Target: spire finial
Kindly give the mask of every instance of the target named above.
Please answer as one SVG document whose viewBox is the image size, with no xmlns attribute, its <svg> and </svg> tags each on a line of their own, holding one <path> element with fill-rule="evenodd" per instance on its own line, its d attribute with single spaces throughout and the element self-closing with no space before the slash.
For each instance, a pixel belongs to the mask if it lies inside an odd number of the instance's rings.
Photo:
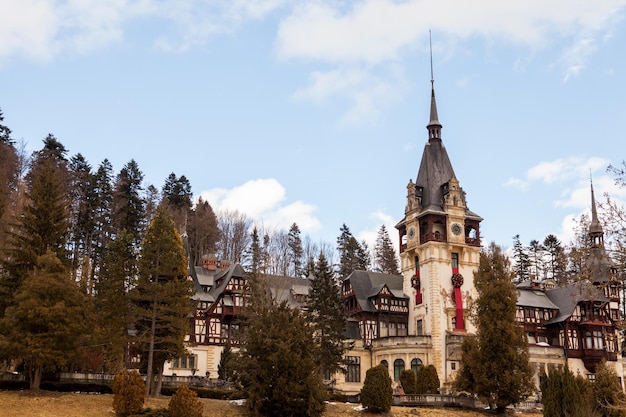
<svg viewBox="0 0 626 417">
<path fill-rule="evenodd" d="M 441 130 L 442 126 L 438 120 L 438 117 L 436 104 L 434 88 L 433 62 L 432 57 L 432 35 L 430 29 L 429 32 L 430 59 L 431 79 L 431 98 L 430 115 L 430 119 L 429 123 L 427 127 L 429 134 L 429 142 L 441 142 Z"/>
<path fill-rule="evenodd" d="M 433 67 L 432 48 L 432 33 L 430 29 L 429 32 L 429 39 L 430 59 L 430 63 L 431 81 L 431 85 L 434 92 L 434 76 Z"/>
<path fill-rule="evenodd" d="M 592 239 L 594 246 L 596 246 L 603 243 L 603 230 L 598 218 L 594 191 L 593 184 L 590 171 L 591 200 L 591 221 L 589 227 L 589 233 Z"/>
</svg>

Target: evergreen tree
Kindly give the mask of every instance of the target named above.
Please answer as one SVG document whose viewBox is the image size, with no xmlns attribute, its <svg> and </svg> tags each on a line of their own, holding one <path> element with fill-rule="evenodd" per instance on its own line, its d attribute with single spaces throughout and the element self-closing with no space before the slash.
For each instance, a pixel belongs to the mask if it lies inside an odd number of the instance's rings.
<svg viewBox="0 0 626 417">
<path fill-rule="evenodd" d="M 223 348 L 218 366 L 218 379 L 224 381 L 229 381 L 233 374 L 232 368 L 233 354 L 229 343 L 226 343 Z"/>
<path fill-rule="evenodd" d="M 72 270 L 80 280 L 84 291 L 88 293 L 92 293 L 93 287 L 91 268 L 93 249 L 93 238 L 96 226 L 93 214 L 97 200 L 95 192 L 95 176 L 92 172 L 91 167 L 81 154 L 77 154 L 70 159 L 70 189 L 71 211 L 70 221 L 72 260 Z M 86 269 L 79 268 L 86 263 Z"/>
<path fill-rule="evenodd" d="M 400 375 L 400 379 L 401 385 L 405 394 L 417 394 L 417 382 L 416 373 L 411 369 L 404 369 Z"/>
<path fill-rule="evenodd" d="M 367 246 L 364 242 L 361 245 L 352 234 L 347 226 L 344 223 L 340 229 L 341 233 L 337 240 L 337 250 L 340 256 L 339 274 L 341 278 L 345 278 L 351 273 L 356 270 L 368 270 L 370 262 Z"/>
<path fill-rule="evenodd" d="M 566 283 L 566 278 L 565 274 L 566 266 L 566 262 L 564 250 L 560 241 L 554 234 L 550 234 L 544 239 L 543 246 L 548 254 L 548 263 L 547 268 L 548 276 L 559 283 Z"/>
<path fill-rule="evenodd" d="M 1 123 L 4 121 L 4 118 L 2 110 L 0 108 L 0 143 L 11 146 L 11 147 L 14 146 L 14 142 L 11 138 L 11 129 Z"/>
<path fill-rule="evenodd" d="M 264 261 L 263 250 L 263 246 L 260 240 L 259 234 L 256 226 L 254 226 L 251 235 L 251 242 L 250 246 L 246 251 L 246 261 L 247 270 L 256 277 L 264 273 L 263 268 Z"/>
<path fill-rule="evenodd" d="M 37 258 L 50 250 L 68 267 L 67 248 L 69 219 L 67 192 L 67 173 L 65 161 L 58 153 L 59 143 L 50 135 L 44 142 L 44 148 L 34 154 L 26 180 L 27 185 L 26 196 L 26 202 L 23 212 L 11 233 L 8 254 L 4 266 L 6 273 L 0 276 L 0 317 L 10 302 L 12 297 L 18 289 L 25 278 L 35 267 Z M 54 150 L 49 150 L 46 146 L 52 146 Z"/>
<path fill-rule="evenodd" d="M 435 367 L 431 364 L 432 365 L 424 366 L 420 367 L 416 375 L 416 393 L 419 394 L 433 393 L 437 393 L 440 386 L 440 381 Z"/>
<path fill-rule="evenodd" d="M 52 251 L 48 250 L 45 254 L 37 258 L 36 266 L 29 274 L 16 292 L 11 306 L 6 309 L 4 318 L 0 319 L 0 350 L 5 356 L 23 361 L 28 372 L 31 389 L 39 389 L 43 372 L 47 370 L 54 370 L 67 364 L 85 338 L 89 324 L 85 295 L 81 294 L 76 286 L 72 281 L 66 268 L 61 261 Z"/>
<path fill-rule="evenodd" d="M 382 365 L 378 365 L 367 370 L 365 380 L 360 395 L 362 405 L 372 412 L 388 412 L 391 408 L 393 400 L 393 394 L 392 381 L 386 367 Z"/>
<path fill-rule="evenodd" d="M 94 193 L 95 197 L 94 210 L 92 214 L 94 223 L 94 233 L 92 239 L 93 248 L 92 253 L 93 264 L 91 280 L 97 281 L 99 272 L 106 247 L 108 246 L 112 238 L 113 232 L 112 223 L 113 179 L 113 169 L 111 164 L 106 158 L 99 166 L 94 175 Z"/>
<path fill-rule="evenodd" d="M 508 260 L 499 247 L 492 243 L 487 250 L 481 252 L 478 271 L 474 274 L 474 282 L 479 296 L 475 303 L 476 342 L 466 339 L 463 344 L 462 369 L 458 377 L 458 385 L 477 395 L 486 403 L 496 407 L 497 411 L 504 411 L 508 405 L 518 403 L 529 395 L 532 389 L 532 373 L 529 362 L 528 344 L 523 329 L 517 325 L 515 318 L 517 294 L 512 281 L 512 273 L 509 267 Z M 476 346 L 468 347 L 466 343 L 476 343 Z"/>
<path fill-rule="evenodd" d="M 515 261 L 515 275 L 518 281 L 521 282 L 530 279 L 530 259 L 528 254 L 526 250 L 521 243 L 519 234 L 513 237 L 514 242 L 513 251 L 513 257 Z"/>
<path fill-rule="evenodd" d="M 539 279 L 545 278 L 544 273 L 543 260 L 543 256 L 544 248 L 538 240 L 531 240 L 529 244 L 529 258 L 531 266 L 530 271 L 532 273 Z"/>
<path fill-rule="evenodd" d="M 116 233 L 125 229 L 133 236 L 133 240 L 138 247 L 142 239 L 144 226 L 146 218 L 146 212 L 145 201 L 142 195 L 142 183 L 144 175 L 140 170 L 137 163 L 132 159 L 122 168 L 117 176 L 114 187 L 113 200 L 113 212 L 112 221 Z"/>
<path fill-rule="evenodd" d="M 321 376 L 326 375 L 331 375 L 340 370 L 345 349 L 343 333 L 346 325 L 346 319 L 344 313 L 344 307 L 339 286 L 329 265 L 323 253 L 320 253 L 319 258 L 315 265 L 309 291 L 309 299 L 307 313 L 314 332 L 314 338 L 318 348 L 317 359 Z"/>
<path fill-rule="evenodd" d="M 146 394 L 159 395 L 160 385 L 152 386 L 153 371 L 155 366 L 160 380 L 162 375 L 164 361 L 180 357 L 184 352 L 183 340 L 188 330 L 188 316 L 191 310 L 190 296 L 193 290 L 191 282 L 187 280 L 186 258 L 181 238 L 167 212 L 160 207 L 148 228 L 142 247 L 138 265 L 139 277 L 133 298 L 137 307 L 138 319 L 137 326 L 140 334 L 146 334 L 147 367 Z"/>
<path fill-rule="evenodd" d="M 593 401 L 595 410 L 599 416 L 606 417 L 622 417 L 626 416 L 626 397 L 623 392 L 619 377 L 615 370 L 604 360 L 596 371 L 596 377 L 595 381 L 592 385 Z"/>
<path fill-rule="evenodd" d="M 183 229 L 187 220 L 188 211 L 192 209 L 192 199 L 193 195 L 191 189 L 191 185 L 188 179 L 183 175 L 179 178 L 172 172 L 165 181 L 165 183 L 162 188 L 162 193 L 163 201 L 170 211 L 171 211 L 174 222 L 179 230 Z"/>
<path fill-rule="evenodd" d="M 582 394 L 585 390 L 579 385 L 587 381 L 577 381 L 573 374 L 566 365 L 564 369 L 550 368 L 548 375 L 544 374 L 541 378 L 540 386 L 542 394 L 542 401 L 544 408 L 544 417 L 584 417 L 589 415 L 589 407 L 586 403 L 585 398 Z"/>
<path fill-rule="evenodd" d="M 384 224 L 379 228 L 374 250 L 374 258 L 377 265 L 377 269 L 381 272 L 389 274 L 400 274 L 398 264 L 398 260 L 395 249 L 390 238 L 387 230 Z"/>
<path fill-rule="evenodd" d="M 130 341 L 128 331 L 134 322 L 135 318 L 133 305 L 128 292 L 137 285 L 137 253 L 132 241 L 132 237 L 126 230 L 122 230 L 110 244 L 104 258 L 99 281 L 96 285 L 95 303 L 98 313 L 98 324 L 100 340 L 106 346 L 107 364 L 110 369 L 116 370 L 129 367 L 127 347 Z"/>
<path fill-rule="evenodd" d="M 300 230 L 297 224 L 293 223 L 290 228 L 288 235 L 289 257 L 290 262 L 291 266 L 289 273 L 293 276 L 300 277 L 304 275 L 303 267 L 302 262 L 304 252 L 303 251 L 302 241 L 300 235 Z"/>
<path fill-rule="evenodd" d="M 266 288 L 257 286 L 257 281 L 252 279 L 253 290 L 251 304 L 245 317 L 240 336 L 240 347 L 235 364 L 236 378 L 247 399 L 245 404 L 250 416 L 298 416 L 317 417 L 322 414 L 324 407 L 325 391 L 317 374 L 317 347 L 314 341 L 306 319 L 298 310 L 290 308 L 286 302 L 279 303 L 271 299 Z"/>
</svg>

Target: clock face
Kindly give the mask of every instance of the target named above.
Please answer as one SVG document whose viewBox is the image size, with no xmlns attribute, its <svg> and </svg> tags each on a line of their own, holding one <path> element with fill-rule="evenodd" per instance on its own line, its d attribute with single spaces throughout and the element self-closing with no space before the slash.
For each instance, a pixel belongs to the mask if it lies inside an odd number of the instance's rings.
<svg viewBox="0 0 626 417">
<path fill-rule="evenodd" d="M 408 235 L 409 239 L 413 239 L 415 235 L 415 229 L 414 227 L 410 227 L 408 231 Z"/>
<path fill-rule="evenodd" d="M 461 225 L 457 223 L 453 223 L 451 227 L 451 230 L 454 235 L 460 235 L 462 230 Z"/>
</svg>

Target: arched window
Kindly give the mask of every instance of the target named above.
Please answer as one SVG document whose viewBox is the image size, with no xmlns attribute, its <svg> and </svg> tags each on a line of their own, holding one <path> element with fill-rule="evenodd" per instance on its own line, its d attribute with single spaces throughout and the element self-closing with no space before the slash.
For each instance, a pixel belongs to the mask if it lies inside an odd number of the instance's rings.
<svg viewBox="0 0 626 417">
<path fill-rule="evenodd" d="M 394 380 L 397 381 L 400 379 L 400 375 L 403 370 L 405 365 L 403 360 L 401 359 L 396 359 L 394 362 Z"/>
<path fill-rule="evenodd" d="M 417 374 L 418 371 L 423 365 L 422 361 L 418 358 L 414 358 L 411 362 L 411 369 Z"/>
<path fill-rule="evenodd" d="M 388 364 L 387 360 L 383 360 L 379 363 L 382 365 L 386 368 L 388 369 L 389 368 L 389 364 Z"/>
</svg>

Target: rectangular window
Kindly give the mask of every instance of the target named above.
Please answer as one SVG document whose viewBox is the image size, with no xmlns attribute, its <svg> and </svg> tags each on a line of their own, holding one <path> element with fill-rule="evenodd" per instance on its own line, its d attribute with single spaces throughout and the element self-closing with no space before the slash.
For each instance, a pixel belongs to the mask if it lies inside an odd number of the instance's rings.
<svg viewBox="0 0 626 417">
<path fill-rule="evenodd" d="M 173 360 L 172 363 L 172 368 L 175 369 L 195 369 L 196 361 L 196 357 L 195 355 L 192 355 L 188 356 L 184 356 Z"/>
<path fill-rule="evenodd" d="M 453 273 L 458 273 L 459 263 L 459 258 L 458 253 L 452 253 L 452 260 L 451 258 L 452 263 L 452 267 Z"/>
<path fill-rule="evenodd" d="M 417 323 L 417 335 L 419 336 L 423 335 L 423 322 L 422 320 L 418 320 Z"/>
<path fill-rule="evenodd" d="M 346 356 L 347 372 L 345 378 L 345 382 L 360 382 L 360 376 L 361 371 L 360 366 L 360 356 Z"/>
<path fill-rule="evenodd" d="M 456 362 L 451 362 L 451 370 L 456 370 Z"/>
</svg>

